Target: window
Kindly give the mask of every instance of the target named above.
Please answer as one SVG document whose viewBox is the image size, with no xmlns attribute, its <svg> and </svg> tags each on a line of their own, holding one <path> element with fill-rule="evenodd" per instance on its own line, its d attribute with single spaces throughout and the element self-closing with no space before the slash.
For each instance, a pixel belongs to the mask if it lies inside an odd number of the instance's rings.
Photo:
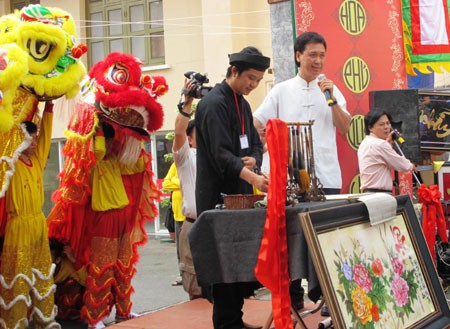
<svg viewBox="0 0 450 329">
<path fill-rule="evenodd" d="M 15 9 L 19 10 L 26 6 L 30 5 L 31 4 L 38 4 L 41 2 L 38 0 L 12 0 L 11 3 L 11 11 L 12 13 Z"/>
<path fill-rule="evenodd" d="M 162 183 L 171 165 L 171 162 L 166 162 L 164 159 L 164 155 L 172 152 L 172 141 L 168 140 L 165 136 L 167 134 L 160 132 L 152 135 L 151 142 L 146 145 L 146 149 L 152 154 L 152 169 L 154 173 L 157 184 L 161 189 Z M 159 218 L 154 221 L 154 232 L 157 233 L 166 232 L 164 225 L 165 215 L 168 208 L 163 208 L 160 203 L 159 208 Z"/>
<path fill-rule="evenodd" d="M 90 50 L 87 54 L 90 66 L 105 58 L 111 52 L 121 52 L 130 53 L 142 60 L 145 65 L 157 65 L 164 64 L 165 58 L 164 39 L 163 16 L 163 4 L 162 0 L 89 0 L 87 4 L 87 32 L 88 38 L 87 43 Z"/>
</svg>

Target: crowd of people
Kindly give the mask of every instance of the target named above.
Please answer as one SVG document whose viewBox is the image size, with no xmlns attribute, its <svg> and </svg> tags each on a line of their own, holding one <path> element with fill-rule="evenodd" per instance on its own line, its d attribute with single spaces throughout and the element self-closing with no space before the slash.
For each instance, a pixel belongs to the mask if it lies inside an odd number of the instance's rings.
<svg viewBox="0 0 450 329">
<path fill-rule="evenodd" d="M 297 38 L 294 47 L 295 57 L 299 73 L 293 78 L 275 85 L 254 113 L 243 96 L 248 94 L 257 87 L 269 65 L 269 59 L 253 47 L 246 47 L 241 52 L 229 55 L 229 67 L 224 81 L 216 86 L 199 101 L 195 115 L 196 147 L 189 143 L 184 130 L 191 122 L 193 98 L 186 92 L 175 122 L 174 158 L 176 166 L 183 167 L 183 173 L 179 177 L 183 198 L 183 211 L 187 211 L 180 238 L 185 240 L 188 232 L 195 220 L 203 211 L 212 209 L 221 202 L 221 194 L 252 194 L 252 186 L 263 192 L 267 191 L 267 175 L 255 175 L 254 168 L 269 170 L 267 149 L 265 144 L 265 126 L 270 119 L 277 118 L 287 122 L 307 122 L 314 119 L 314 152 L 317 176 L 320 180 L 325 194 L 339 194 L 342 186 L 342 181 L 336 142 L 336 131 L 345 135 L 350 127 L 351 117 L 346 108 L 346 99 L 331 79 L 319 77 L 324 68 L 327 46 L 325 39 L 317 32 L 305 32 Z M 394 132 L 391 128 L 389 115 L 374 108 L 366 117 L 366 130 L 368 135 L 361 146 L 364 151 L 358 153 L 361 165 L 361 192 L 381 191 L 391 193 L 392 187 L 391 170 L 408 171 L 415 170 L 414 165 L 402 155 L 398 155 L 392 147 Z M 191 299 L 202 296 L 213 302 L 213 324 L 215 329 L 237 329 L 258 327 L 242 322 L 244 298 L 252 295 L 259 283 L 222 283 L 207 287 L 191 286 L 195 279 L 195 270 L 187 243 L 180 241 L 180 266 L 184 287 Z M 291 305 L 298 310 L 304 307 L 304 292 L 300 280 L 293 280 L 290 286 Z M 370 185 L 381 180 L 373 177 L 374 173 L 377 177 L 382 175 L 391 185 L 380 188 Z M 378 138 L 379 142 L 366 146 L 368 138 Z M 380 143 L 384 149 L 376 154 L 371 148 L 377 148 Z M 183 89 L 188 90 L 193 87 L 188 79 Z M 321 311 L 322 315 L 329 315 L 326 304 Z M 324 95 L 326 90 L 329 94 L 329 100 Z M 195 177 L 197 170 L 203 174 Z"/>
<path fill-rule="evenodd" d="M 318 77 L 323 72 L 327 51 L 326 41 L 319 33 L 305 32 L 295 40 L 294 50 L 298 73 L 295 77 L 275 85 L 254 113 L 245 97 L 257 88 L 270 64 L 270 60 L 257 49 L 250 46 L 229 55 L 229 66 L 224 80 L 212 88 L 198 103 L 194 119 L 192 107 L 194 98 L 189 92 L 195 85 L 190 78 L 185 81 L 183 97 L 175 122 L 173 147 L 174 163 L 164 183 L 164 188 L 171 191 L 174 208 L 177 256 L 182 284 L 190 299 L 206 298 L 213 303 L 212 321 L 214 329 L 233 329 L 256 328 L 242 320 L 244 299 L 252 295 L 261 285 L 257 282 L 220 283 L 209 287 L 199 287 L 188 240 L 189 231 L 202 212 L 215 208 L 224 194 L 253 194 L 254 189 L 267 192 L 269 176 L 259 174 L 263 161 L 268 162 L 264 144 L 264 129 L 269 119 L 278 118 L 287 122 L 314 121 L 314 150 L 316 175 L 320 179 L 325 194 L 340 194 L 342 183 L 336 140 L 336 131 L 344 135 L 349 130 L 351 119 L 344 96 L 331 79 Z M 93 139 L 96 164 L 91 173 L 92 194 L 91 209 L 86 215 L 90 222 L 84 228 L 89 231 L 90 246 L 87 257 L 89 261 L 85 267 L 78 266 L 67 248 L 53 257 L 53 262 L 60 264 L 61 254 L 73 261 L 71 274 L 83 288 L 80 316 L 89 322 L 89 328 L 103 328 L 102 320 L 115 306 L 118 322 L 133 317 L 130 299 L 136 256 L 129 240 L 134 238 L 133 220 L 137 215 L 143 177 L 148 160 L 142 151 L 133 166 L 123 166 L 114 153 L 114 128 L 100 121 Z M 5 199 L 6 224 L 2 247 L 0 272 L 4 281 L 11 285 L 0 284 L 0 295 L 5 306 L 1 308 L 0 325 L 6 328 L 26 328 L 30 312 L 35 328 L 59 328 L 54 298 L 54 271 L 45 218 L 42 212 L 43 198 L 42 174 L 49 150 L 51 131 L 51 103 L 44 112 L 43 123 L 38 138 L 36 125 L 24 121 L 24 128 L 30 136 L 30 145 L 21 155 Z M 398 155 L 392 148 L 393 138 L 389 114 L 381 109 L 371 109 L 365 120 L 367 136 L 361 144 L 358 154 L 362 192 L 390 192 L 393 188 L 389 170 L 408 171 L 415 170 L 414 165 L 402 155 Z M 291 281 L 290 292 L 292 306 L 299 310 L 304 307 L 302 280 Z"/>
</svg>

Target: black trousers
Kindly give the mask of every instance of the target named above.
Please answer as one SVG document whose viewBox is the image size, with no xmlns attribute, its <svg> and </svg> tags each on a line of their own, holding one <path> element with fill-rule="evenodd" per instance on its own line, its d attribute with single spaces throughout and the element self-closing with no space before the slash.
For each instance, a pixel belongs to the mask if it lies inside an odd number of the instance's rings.
<svg viewBox="0 0 450 329">
<path fill-rule="evenodd" d="M 213 315 L 212 317 L 214 329 L 242 329 L 244 326 L 242 318 L 243 314 L 242 310 L 244 302 L 244 298 L 246 298 L 253 295 L 255 289 L 256 289 L 262 286 L 257 282 L 245 283 L 222 283 L 213 285 L 212 291 L 213 295 Z"/>
</svg>

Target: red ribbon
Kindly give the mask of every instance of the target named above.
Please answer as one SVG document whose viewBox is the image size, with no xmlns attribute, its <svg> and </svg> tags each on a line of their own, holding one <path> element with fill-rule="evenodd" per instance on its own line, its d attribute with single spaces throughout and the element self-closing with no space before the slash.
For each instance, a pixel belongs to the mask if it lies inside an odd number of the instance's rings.
<svg viewBox="0 0 450 329">
<path fill-rule="evenodd" d="M 436 237 L 436 229 L 442 241 L 448 242 L 448 236 L 447 236 L 445 219 L 441 201 L 441 193 L 437 185 L 433 185 L 428 188 L 423 184 L 418 188 L 419 201 L 422 205 L 422 229 L 430 252 L 434 262 L 436 263 L 435 247 Z"/>
<path fill-rule="evenodd" d="M 268 204 L 266 220 L 257 263 L 254 271 L 256 277 L 267 289 L 271 290 L 272 296 L 272 311 L 275 328 L 293 329 L 293 325 L 290 312 L 290 302 L 289 288 L 290 280 L 288 268 L 288 258 L 286 224 L 286 215 L 285 211 L 288 158 L 288 132 L 286 123 L 278 119 L 271 119 L 267 124 L 266 129 L 267 143 L 270 156 L 270 177 L 268 189 Z"/>
</svg>

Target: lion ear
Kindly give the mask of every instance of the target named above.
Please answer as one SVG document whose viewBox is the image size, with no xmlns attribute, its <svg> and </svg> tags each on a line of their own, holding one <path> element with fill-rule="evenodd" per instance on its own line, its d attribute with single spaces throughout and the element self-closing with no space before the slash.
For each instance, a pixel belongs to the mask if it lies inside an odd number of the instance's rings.
<svg viewBox="0 0 450 329">
<path fill-rule="evenodd" d="M 168 85 L 165 78 L 162 76 L 153 76 L 154 83 L 153 84 L 153 90 L 157 98 L 158 97 L 164 95 L 169 89 Z"/>
</svg>

